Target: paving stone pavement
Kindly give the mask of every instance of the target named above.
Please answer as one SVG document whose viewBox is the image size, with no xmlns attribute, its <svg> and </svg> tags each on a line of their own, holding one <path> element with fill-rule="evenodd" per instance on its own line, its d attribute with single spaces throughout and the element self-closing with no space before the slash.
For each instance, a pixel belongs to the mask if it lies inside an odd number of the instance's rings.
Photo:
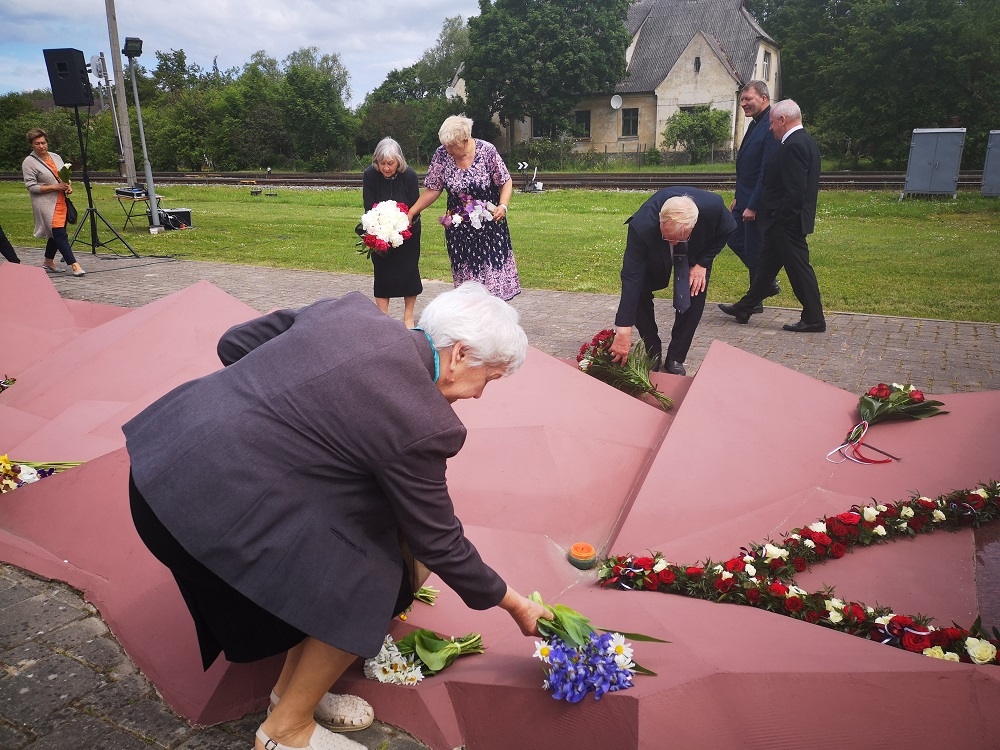
<svg viewBox="0 0 1000 750">
<path fill-rule="evenodd" d="M 0 562 L 0 750 L 48 750 L 162 748 L 169 750 L 225 750 L 250 747 L 252 734 L 264 717 L 261 713 L 215 727 L 195 727 L 174 714 L 130 661 L 93 608 L 77 592 L 62 584 L 40 579 Z M 856 394 L 879 382 L 911 382 L 933 394 L 1000 389 L 1000 325 L 828 312 L 826 334 L 792 334 L 780 327 L 799 318 L 797 310 L 768 307 L 748 325 L 738 325 L 709 302 L 687 362 L 688 374 L 695 374 L 714 338 Z M 136 308 L 205 279 L 262 313 L 278 307 L 299 307 L 321 298 L 357 290 L 371 296 L 370 276 L 80 253 L 87 276 L 51 275 L 52 282 L 62 297 Z M 618 299 L 614 296 L 526 289 L 514 302 L 532 346 L 559 358 L 575 357 L 580 345 L 597 331 L 612 325 Z M 371 750 L 419 750 L 426 746 L 398 729 L 378 722 L 368 730 L 350 736 Z M 427 280 L 416 310 L 451 284 Z M 42 265 L 42 251 L 36 248 L 17 248 L 23 263 Z M 669 299 L 655 301 L 660 321 L 672 320 Z M 389 313 L 401 318 L 401 300 L 394 300 Z"/>
</svg>

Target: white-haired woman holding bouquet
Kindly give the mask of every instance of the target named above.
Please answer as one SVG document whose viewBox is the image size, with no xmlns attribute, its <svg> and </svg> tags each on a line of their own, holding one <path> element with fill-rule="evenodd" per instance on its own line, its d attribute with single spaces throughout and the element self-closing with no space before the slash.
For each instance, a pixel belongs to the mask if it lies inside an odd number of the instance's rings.
<svg viewBox="0 0 1000 750">
<path fill-rule="evenodd" d="M 320 301 L 300 310 L 280 310 L 228 330 L 217 345 L 224 368 L 172 390 L 124 426 L 131 463 L 130 498 L 135 529 L 152 554 L 171 570 L 194 621 L 205 669 L 223 652 L 230 661 L 251 662 L 286 652 L 284 665 L 271 694 L 272 708 L 256 734 L 255 750 L 363 750 L 364 746 L 330 732 L 317 719 L 341 731 L 365 728 L 373 719 L 370 706 L 359 698 L 326 693 L 356 658 L 376 656 L 392 618 L 412 603 L 418 573 L 402 546 L 477 611 L 501 606 L 525 635 L 537 635 L 537 618 L 552 618 L 540 605 L 518 594 L 482 559 L 455 516 L 446 481 L 447 460 L 461 449 L 467 432 L 451 405 L 458 400 L 479 397 L 489 382 L 514 372 L 526 359 L 527 341 L 515 310 L 475 283 L 439 295 L 423 310 L 420 329 L 407 330 L 388 318 L 360 292 Z"/>
<path fill-rule="evenodd" d="M 425 189 L 409 213 L 412 221 L 422 210 L 435 202 L 443 190 L 448 191 L 447 214 L 442 219 L 455 286 L 470 280 L 480 282 L 494 295 L 508 301 L 521 292 L 506 216 L 513 191 L 512 177 L 493 144 L 472 137 L 472 120 L 463 116 L 451 116 L 446 119 L 439 130 L 439 139 L 442 143 L 433 156 L 424 181 Z"/>
<path fill-rule="evenodd" d="M 379 309 L 388 314 L 390 298 L 404 298 L 404 323 L 407 328 L 414 328 L 414 307 L 417 296 L 423 291 L 419 268 L 421 223 L 418 215 L 412 220 L 411 235 L 398 247 L 386 251 L 370 253 L 374 270 L 373 296 Z M 379 142 L 374 151 L 371 165 L 363 172 L 363 195 L 364 211 L 370 210 L 375 204 L 385 201 L 401 202 L 410 208 L 418 200 L 419 192 L 417 173 L 408 166 L 400 146 L 394 139 L 387 137 Z"/>
</svg>

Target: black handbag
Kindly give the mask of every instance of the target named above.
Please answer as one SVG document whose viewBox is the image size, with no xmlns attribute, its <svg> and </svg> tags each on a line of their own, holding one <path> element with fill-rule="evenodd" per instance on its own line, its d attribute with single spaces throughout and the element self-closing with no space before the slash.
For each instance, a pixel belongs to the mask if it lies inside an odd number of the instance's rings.
<svg viewBox="0 0 1000 750">
<path fill-rule="evenodd" d="M 65 196 L 66 208 L 66 220 L 67 224 L 76 224 L 78 220 L 78 212 L 68 195 Z"/>
</svg>

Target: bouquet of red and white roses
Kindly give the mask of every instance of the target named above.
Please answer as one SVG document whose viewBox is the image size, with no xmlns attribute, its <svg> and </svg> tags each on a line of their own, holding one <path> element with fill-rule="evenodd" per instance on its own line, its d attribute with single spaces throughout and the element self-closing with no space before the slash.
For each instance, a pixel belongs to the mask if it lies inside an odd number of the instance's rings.
<svg viewBox="0 0 1000 750">
<path fill-rule="evenodd" d="M 377 203 L 361 217 L 361 221 L 355 230 L 361 237 L 358 252 L 371 258 L 373 253 L 385 254 L 391 248 L 397 248 L 407 239 L 411 238 L 410 223 L 408 217 L 409 208 L 406 204 L 390 200 Z"/>
<path fill-rule="evenodd" d="M 652 369 L 652 363 L 647 355 L 642 341 L 637 341 L 632 347 L 624 363 L 619 364 L 613 360 L 610 350 L 615 334 L 613 330 L 607 329 L 597 333 L 591 341 L 581 346 L 577 359 L 581 370 L 598 379 L 634 397 L 640 397 L 644 394 L 651 395 L 665 411 L 673 407 L 673 402 L 669 397 L 659 391 L 652 383 L 649 376 Z"/>
<path fill-rule="evenodd" d="M 911 384 L 891 384 L 880 383 L 871 388 L 859 398 L 858 411 L 861 421 L 852 428 L 842 444 L 828 454 L 827 459 L 839 452 L 843 459 L 861 463 L 887 463 L 897 458 L 870 445 L 867 447 L 889 457 L 883 459 L 874 459 L 865 456 L 860 452 L 864 437 L 871 426 L 879 422 L 895 419 L 922 419 L 948 412 L 939 409 L 945 404 L 939 401 L 926 399 L 923 393 Z"/>
</svg>

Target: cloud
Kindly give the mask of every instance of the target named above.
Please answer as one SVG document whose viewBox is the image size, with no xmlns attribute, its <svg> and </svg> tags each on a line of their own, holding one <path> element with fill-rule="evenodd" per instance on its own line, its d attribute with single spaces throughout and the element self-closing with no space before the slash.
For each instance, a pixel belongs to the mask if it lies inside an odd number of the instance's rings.
<svg viewBox="0 0 1000 750">
<path fill-rule="evenodd" d="M 172 0 L 170 4 L 135 0 L 117 0 L 114 6 L 120 45 L 128 35 L 144 39 L 144 54 L 138 61 L 150 69 L 156 66 L 155 51 L 184 50 L 188 61 L 209 69 L 216 57 L 221 70 L 244 65 L 255 51 L 264 50 L 279 61 L 298 48 L 316 46 L 322 54 L 338 54 L 349 72 L 353 106 L 383 81 L 390 70 L 411 65 L 436 41 L 446 17 L 478 15 L 478 0 L 329 0 Z M 105 3 L 98 0 L 66 0 L 48 10 L 25 6 L 22 0 L 0 0 L 0 93 L 50 87 L 41 49 L 67 47 L 81 49 L 86 59 L 101 51 L 109 58 L 110 46 Z"/>
</svg>

